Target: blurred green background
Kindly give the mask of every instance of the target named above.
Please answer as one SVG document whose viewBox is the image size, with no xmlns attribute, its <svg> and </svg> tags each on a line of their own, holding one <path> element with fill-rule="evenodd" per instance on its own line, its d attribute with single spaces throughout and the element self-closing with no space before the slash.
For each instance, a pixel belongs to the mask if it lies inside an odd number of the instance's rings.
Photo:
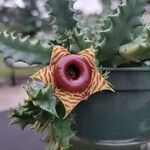
<svg viewBox="0 0 150 150">
<path fill-rule="evenodd" d="M 14 68 L 15 73 L 16 77 L 25 76 L 29 76 L 35 72 L 40 68 L 38 67 L 16 67 L 18 68 Z M 10 77 L 12 72 L 12 68 L 9 67 L 4 63 L 2 54 L 0 54 L 0 78 L 9 78 Z"/>
</svg>

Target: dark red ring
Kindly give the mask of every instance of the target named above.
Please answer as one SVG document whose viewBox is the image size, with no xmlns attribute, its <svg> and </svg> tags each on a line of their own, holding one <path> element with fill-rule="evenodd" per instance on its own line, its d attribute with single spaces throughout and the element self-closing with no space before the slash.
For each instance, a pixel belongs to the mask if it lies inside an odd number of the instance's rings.
<svg viewBox="0 0 150 150">
<path fill-rule="evenodd" d="M 89 84 L 91 80 L 92 71 L 90 66 L 86 60 L 86 59 L 81 56 L 81 55 L 72 54 L 61 57 L 58 61 L 57 61 L 54 67 L 54 80 L 55 84 L 57 87 L 67 91 L 74 92 L 80 92 L 86 89 Z M 72 65 L 73 65 L 79 70 L 79 74 L 77 78 L 73 79 L 68 76 L 67 72 L 67 68 Z"/>
</svg>

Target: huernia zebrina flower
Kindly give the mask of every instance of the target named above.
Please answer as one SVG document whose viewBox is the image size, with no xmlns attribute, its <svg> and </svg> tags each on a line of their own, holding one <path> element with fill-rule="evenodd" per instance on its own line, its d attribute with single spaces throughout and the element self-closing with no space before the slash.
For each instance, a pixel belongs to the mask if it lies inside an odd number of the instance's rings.
<svg viewBox="0 0 150 150">
<path fill-rule="evenodd" d="M 83 50 L 76 54 L 71 54 L 68 50 L 61 46 L 54 46 L 52 51 L 51 60 L 50 64 L 33 75 L 31 78 L 36 79 L 43 81 L 45 85 L 49 85 L 51 86 L 53 91 L 53 95 L 57 97 L 63 104 L 65 108 L 66 112 L 65 118 L 68 115 L 78 103 L 84 100 L 85 100 L 91 95 L 96 92 L 104 90 L 112 90 L 111 86 L 109 84 L 98 70 L 96 66 L 95 52 L 89 48 L 90 49 L 87 49 Z"/>
</svg>

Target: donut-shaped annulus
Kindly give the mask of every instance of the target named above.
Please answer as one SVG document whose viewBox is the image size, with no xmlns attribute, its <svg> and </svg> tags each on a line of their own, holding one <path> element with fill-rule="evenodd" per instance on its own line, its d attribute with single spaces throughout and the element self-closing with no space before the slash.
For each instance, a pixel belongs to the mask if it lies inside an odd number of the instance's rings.
<svg viewBox="0 0 150 150">
<path fill-rule="evenodd" d="M 53 71 L 54 77 L 54 82 L 57 88 L 59 88 L 67 91 L 74 92 L 80 92 L 86 89 L 87 87 L 90 83 L 91 82 L 92 70 L 90 66 L 84 57 L 81 56 L 76 54 L 70 54 L 62 57 L 58 60 L 54 66 L 54 73 Z"/>
</svg>

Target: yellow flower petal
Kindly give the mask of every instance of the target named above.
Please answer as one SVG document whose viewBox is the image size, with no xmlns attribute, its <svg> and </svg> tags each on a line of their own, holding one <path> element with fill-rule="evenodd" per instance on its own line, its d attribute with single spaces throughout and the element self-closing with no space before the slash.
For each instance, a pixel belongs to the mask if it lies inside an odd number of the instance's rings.
<svg viewBox="0 0 150 150">
<path fill-rule="evenodd" d="M 96 66 L 95 52 L 93 50 L 89 49 L 82 50 L 82 51 L 76 54 L 80 55 L 86 59 L 92 69 L 92 75 L 90 84 L 87 87 L 84 91 L 80 92 L 74 92 L 74 93 L 57 88 L 57 87 L 54 82 L 54 76 L 53 74 L 54 70 L 54 66 L 59 59 L 60 58 L 66 55 L 68 55 L 70 54 L 68 50 L 63 47 L 59 46 L 54 46 L 52 53 L 50 65 L 42 69 L 36 73 L 32 76 L 30 77 L 34 79 L 35 78 L 40 80 L 44 82 L 46 86 L 47 85 L 51 85 L 52 89 L 54 92 L 53 94 L 62 102 L 65 108 L 66 112 L 65 117 L 82 101 L 85 100 L 91 95 L 96 92 L 104 90 L 111 90 L 113 91 L 111 87 L 107 81 L 106 81 L 102 75 L 98 70 Z"/>
<path fill-rule="evenodd" d="M 50 85 L 51 83 L 51 72 L 49 66 L 45 67 L 30 77 L 30 78 L 35 79 L 35 78 L 40 80 L 46 85 Z"/>
</svg>

